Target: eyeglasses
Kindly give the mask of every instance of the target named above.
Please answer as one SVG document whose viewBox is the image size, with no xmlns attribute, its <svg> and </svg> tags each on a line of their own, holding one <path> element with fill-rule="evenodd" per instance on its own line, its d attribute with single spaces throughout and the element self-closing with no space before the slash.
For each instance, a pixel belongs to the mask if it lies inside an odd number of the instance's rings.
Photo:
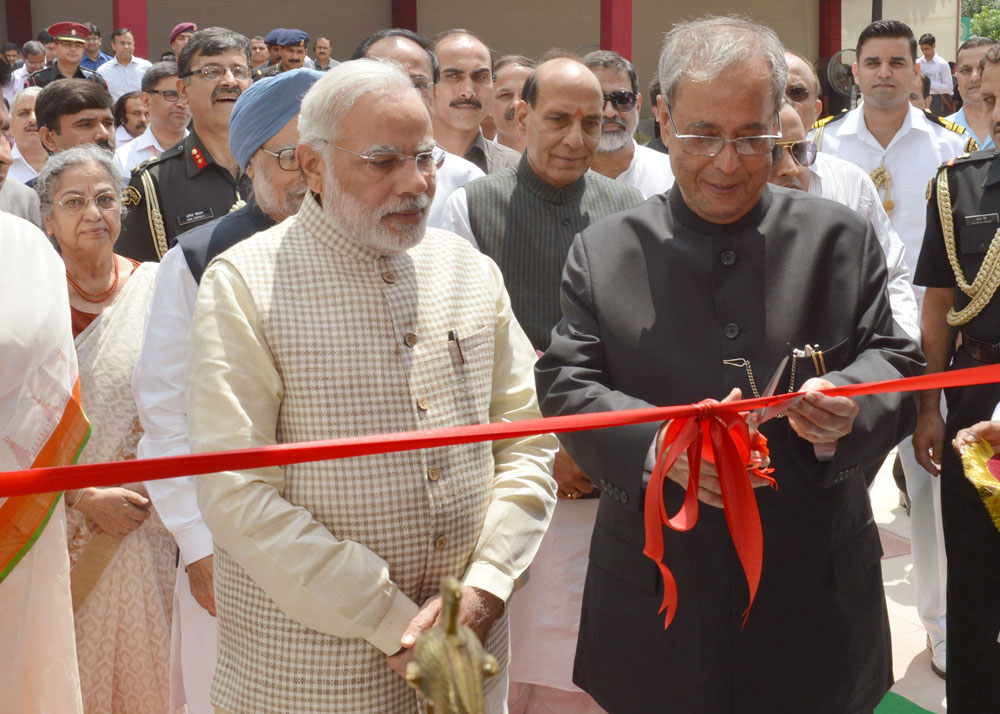
<svg viewBox="0 0 1000 714">
<path fill-rule="evenodd" d="M 170 103 L 176 103 L 179 98 L 179 92 L 176 90 L 148 90 L 148 94 L 158 94 L 162 95 L 164 99 Z"/>
<path fill-rule="evenodd" d="M 326 142 L 335 148 L 358 157 L 364 161 L 367 169 L 375 175 L 386 176 L 406 164 L 409 160 L 414 160 L 417 170 L 424 175 L 430 175 L 443 165 L 446 155 L 444 151 L 437 147 L 427 151 L 420 152 L 414 155 L 395 152 L 387 152 L 379 151 L 368 154 L 362 154 L 332 143 Z"/>
<path fill-rule="evenodd" d="M 800 141 L 776 141 L 772 150 L 772 163 L 776 165 L 782 160 L 786 150 L 791 155 L 796 164 L 802 167 L 806 167 L 811 166 L 814 162 L 818 152 L 815 144 L 807 139 Z"/>
<path fill-rule="evenodd" d="M 719 137 L 685 134 L 678 134 L 674 125 L 672 109 L 667 105 L 670 125 L 675 138 L 679 140 L 680 145 L 685 152 L 697 156 L 713 157 L 719 154 L 726 143 L 732 143 L 737 153 L 744 156 L 762 156 L 773 150 L 774 140 L 781 138 L 782 129 L 780 115 L 778 115 L 778 133 L 726 139 Z"/>
<path fill-rule="evenodd" d="M 261 146 L 260 150 L 267 154 L 277 158 L 279 167 L 283 170 L 290 171 L 297 171 L 299 167 L 295 154 L 295 146 L 279 148 L 276 152 L 265 149 Z"/>
<path fill-rule="evenodd" d="M 76 214 L 84 211 L 87 205 L 92 201 L 99 210 L 104 211 L 108 211 L 116 209 L 119 205 L 120 200 L 118 194 L 111 192 L 105 192 L 94 197 L 86 198 L 82 196 L 75 196 L 59 201 L 52 202 L 67 212 L 72 214 Z"/>
<path fill-rule="evenodd" d="M 251 75 L 251 71 L 248 67 L 240 65 L 225 67 L 215 64 L 210 64 L 197 70 L 193 70 L 184 75 L 184 78 L 194 75 L 200 75 L 208 81 L 216 81 L 222 79 L 227 71 L 231 73 L 234 79 L 238 81 L 244 81 L 250 79 Z"/>
<path fill-rule="evenodd" d="M 791 86 L 786 87 L 785 94 L 787 98 L 794 102 L 802 102 L 808 100 L 812 92 L 809 88 L 799 85 Z"/>
<path fill-rule="evenodd" d="M 615 110 L 621 112 L 631 111 L 635 107 L 637 100 L 637 93 L 624 90 L 609 92 L 603 94 L 603 100 L 605 104 L 610 101 Z"/>
</svg>

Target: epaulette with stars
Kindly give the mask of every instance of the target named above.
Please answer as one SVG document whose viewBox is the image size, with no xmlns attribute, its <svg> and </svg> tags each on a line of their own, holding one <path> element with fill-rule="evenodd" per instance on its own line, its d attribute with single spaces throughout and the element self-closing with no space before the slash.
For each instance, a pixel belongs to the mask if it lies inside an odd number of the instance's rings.
<svg viewBox="0 0 1000 714">
<path fill-rule="evenodd" d="M 191 147 L 190 153 L 195 164 L 200 171 L 208 165 L 208 162 L 198 147 Z"/>
</svg>

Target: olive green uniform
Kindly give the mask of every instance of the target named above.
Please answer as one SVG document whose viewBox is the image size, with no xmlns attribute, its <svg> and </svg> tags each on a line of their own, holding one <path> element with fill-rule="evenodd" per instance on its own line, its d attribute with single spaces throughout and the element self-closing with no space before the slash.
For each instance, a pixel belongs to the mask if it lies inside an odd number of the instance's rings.
<svg viewBox="0 0 1000 714">
<path fill-rule="evenodd" d="M 121 236 L 116 245 L 116 252 L 139 261 L 157 261 L 174 245 L 179 234 L 226 215 L 251 195 L 252 187 L 250 179 L 243 172 L 236 181 L 227 169 L 215 162 L 194 130 L 180 143 L 134 169 L 123 200 L 129 212 L 124 221 Z"/>
</svg>

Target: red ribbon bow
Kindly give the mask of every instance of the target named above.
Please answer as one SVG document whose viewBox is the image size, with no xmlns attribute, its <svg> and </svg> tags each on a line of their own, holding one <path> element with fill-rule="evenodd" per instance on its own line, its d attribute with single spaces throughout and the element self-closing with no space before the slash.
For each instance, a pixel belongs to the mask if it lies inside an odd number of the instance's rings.
<svg viewBox="0 0 1000 714">
<path fill-rule="evenodd" d="M 762 569 L 763 541 L 760 517 L 748 470 L 769 480 L 772 488 L 778 488 L 770 473 L 774 470 L 760 467 L 768 455 L 767 439 L 758 431 L 749 431 L 744 414 L 718 411 L 715 399 L 698 403 L 696 416 L 675 419 L 669 422 L 646 493 L 644 507 L 646 541 L 643 553 L 657 564 L 663 580 L 664 594 L 659 612 L 666 610 L 664 628 L 669 627 L 676 613 L 678 598 L 676 582 L 670 570 L 664 563 L 663 526 L 682 533 L 691 530 L 697 522 L 699 505 L 698 497 L 700 468 L 703 450 L 706 460 L 716 465 L 727 524 L 749 587 L 749 603 L 742 616 L 745 623 L 756 594 Z M 672 517 L 667 514 L 663 496 L 665 476 L 686 448 L 688 456 L 689 475 L 684 501 L 676 514 Z"/>
</svg>

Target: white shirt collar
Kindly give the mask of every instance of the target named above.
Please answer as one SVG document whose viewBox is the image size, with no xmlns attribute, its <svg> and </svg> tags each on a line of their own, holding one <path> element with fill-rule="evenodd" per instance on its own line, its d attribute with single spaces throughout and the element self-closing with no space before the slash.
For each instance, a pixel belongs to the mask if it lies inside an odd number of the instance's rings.
<svg viewBox="0 0 1000 714">
<path fill-rule="evenodd" d="M 883 150 L 887 151 L 896 141 L 907 134 L 912 128 L 927 133 L 933 133 L 929 122 L 921 111 L 910 105 L 899 128 L 888 145 Z M 844 124 L 840 133 L 845 134 L 855 134 L 861 140 L 881 146 L 869 130 L 864 120 L 864 105 L 849 113 L 843 120 Z"/>
</svg>

